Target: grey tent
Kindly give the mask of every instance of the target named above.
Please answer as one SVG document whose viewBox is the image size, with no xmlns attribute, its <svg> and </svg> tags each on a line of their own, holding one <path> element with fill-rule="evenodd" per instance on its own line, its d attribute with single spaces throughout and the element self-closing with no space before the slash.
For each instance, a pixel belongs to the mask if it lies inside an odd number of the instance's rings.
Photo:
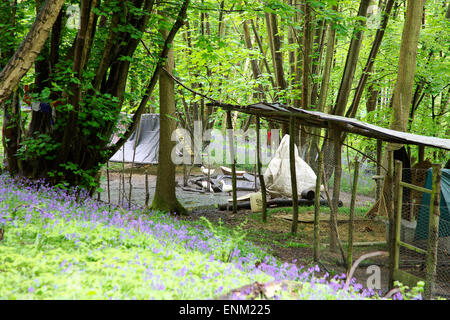
<svg viewBox="0 0 450 320">
<path fill-rule="evenodd" d="M 140 122 L 140 128 L 135 130 L 126 142 L 109 160 L 113 162 L 121 162 L 123 161 L 129 163 L 133 162 L 133 154 L 134 156 L 134 163 L 139 164 L 157 164 L 158 162 L 159 141 L 160 119 L 158 114 L 142 114 Z M 134 155 L 136 139 L 137 139 L 136 150 Z M 139 131 L 139 136 L 137 137 L 137 131 Z"/>
</svg>

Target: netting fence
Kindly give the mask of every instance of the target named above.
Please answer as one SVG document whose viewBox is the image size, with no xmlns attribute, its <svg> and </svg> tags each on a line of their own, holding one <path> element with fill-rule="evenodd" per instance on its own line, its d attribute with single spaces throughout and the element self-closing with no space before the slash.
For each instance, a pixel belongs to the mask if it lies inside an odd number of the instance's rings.
<svg viewBox="0 0 450 320">
<path fill-rule="evenodd" d="M 413 279 L 419 279 L 425 281 L 427 277 L 427 270 L 430 266 L 427 260 L 430 248 L 430 239 L 433 235 L 430 232 L 430 215 L 436 215 L 432 207 L 432 195 L 428 192 L 424 192 L 406 187 L 404 186 L 402 200 L 402 214 L 400 222 L 400 241 L 406 245 L 400 245 L 399 252 L 399 270 L 403 271 L 413 276 Z M 448 170 L 441 170 L 440 190 L 436 190 L 439 194 L 439 210 L 440 214 L 437 218 L 438 222 L 437 226 L 437 254 L 435 264 L 436 273 L 433 279 L 432 292 L 432 296 L 450 297 L 450 216 L 449 212 L 450 204 L 449 202 L 450 198 L 448 186 L 450 184 Z M 427 169 L 407 168 L 402 170 L 402 181 L 411 184 L 420 188 L 433 189 L 432 169 Z"/>
</svg>

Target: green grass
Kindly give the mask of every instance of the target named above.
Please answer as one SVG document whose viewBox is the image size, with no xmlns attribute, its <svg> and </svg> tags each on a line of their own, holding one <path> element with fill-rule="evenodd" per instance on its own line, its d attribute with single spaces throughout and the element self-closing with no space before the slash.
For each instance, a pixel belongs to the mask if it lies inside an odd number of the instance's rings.
<svg viewBox="0 0 450 320">
<path fill-rule="evenodd" d="M 47 222 L 31 218 L 28 224 L 23 221 L 27 219 L 25 212 L 18 212 L 19 221 L 15 227 L 6 228 L 5 238 L 0 245 L 0 299 L 7 299 L 132 299 L 203 299 L 210 298 L 221 292 L 255 281 L 268 281 L 272 278 L 266 274 L 250 275 L 237 269 L 231 264 L 210 258 L 211 254 L 195 250 L 188 251 L 180 244 L 166 242 L 135 230 L 126 231 L 122 228 L 82 221 L 74 221 L 66 222 L 62 219 Z"/>
<path fill-rule="evenodd" d="M 197 222 L 179 220 L 164 213 L 114 209 L 90 199 L 77 203 L 73 195 L 41 186 L 38 192 L 35 188 L 16 186 L 10 179 L 0 175 L 0 227 L 5 230 L 4 238 L 0 243 L 0 299 L 209 299 L 225 294 L 236 288 L 256 282 L 265 283 L 277 279 L 296 280 L 297 287 L 294 291 L 280 289 L 276 292 L 280 298 L 317 299 L 346 299 L 361 298 L 352 290 L 342 290 L 341 284 L 336 283 L 332 286 L 325 280 L 310 278 L 314 271 L 282 263 L 245 239 L 244 224 L 230 228 L 204 220 Z M 286 247 L 306 247 L 289 235 L 280 235 L 280 242 L 284 237 Z M 256 262 L 260 262 L 260 267 L 256 268 Z"/>
</svg>

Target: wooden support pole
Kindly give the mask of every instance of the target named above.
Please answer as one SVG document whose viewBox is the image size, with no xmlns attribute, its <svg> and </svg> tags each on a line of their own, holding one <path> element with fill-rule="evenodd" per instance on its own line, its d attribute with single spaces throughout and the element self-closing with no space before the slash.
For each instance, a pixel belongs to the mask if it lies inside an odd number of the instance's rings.
<svg viewBox="0 0 450 320">
<path fill-rule="evenodd" d="M 418 147 L 418 162 L 422 162 L 424 161 L 425 147 L 426 146 L 420 145 Z"/>
<path fill-rule="evenodd" d="M 260 183 L 260 187 L 262 199 L 262 216 L 263 222 L 267 222 L 267 200 L 265 183 L 264 178 L 262 174 L 261 151 L 260 127 L 260 120 L 259 116 L 256 116 L 256 124 L 257 144 L 256 148 L 257 160 L 257 170 Z M 255 185 L 256 183 L 256 176 L 255 178 Z"/>
<path fill-rule="evenodd" d="M 314 211 L 314 231 L 313 248 L 313 252 L 314 262 L 318 262 L 319 260 L 320 248 L 319 243 L 320 245 L 320 193 L 322 177 L 323 167 L 323 153 L 317 143 L 317 149 L 319 154 L 318 161 L 318 166 L 316 184 L 315 188 Z"/>
<path fill-rule="evenodd" d="M 378 176 L 382 176 L 381 171 L 382 151 L 382 140 L 377 138 L 376 162 L 377 160 L 376 167 L 376 175 Z M 380 199 L 382 190 L 382 181 L 381 181 L 377 179 L 376 182 L 376 199 L 374 200 L 378 201 Z"/>
<path fill-rule="evenodd" d="M 439 235 L 440 205 L 441 177 L 441 165 L 437 164 L 432 164 L 432 191 L 430 203 L 429 216 L 428 239 L 426 265 L 426 272 L 424 296 L 425 299 L 431 299 L 434 290 L 436 278 L 437 251 L 438 247 Z"/>
<path fill-rule="evenodd" d="M 342 170 L 341 139 L 341 135 L 342 131 L 336 129 L 332 131 L 334 135 L 334 151 L 333 149 L 335 160 L 334 179 L 333 183 L 332 204 L 333 210 L 330 211 L 330 251 L 337 252 L 337 246 L 338 230 L 333 226 L 337 225 L 338 203 L 340 195 L 341 180 Z"/>
<path fill-rule="evenodd" d="M 388 243 L 390 267 L 389 270 L 389 290 L 393 290 L 394 266 L 395 244 L 395 229 L 394 206 L 393 202 L 394 186 L 394 174 L 393 155 L 393 151 L 389 149 L 388 154 L 388 169 L 387 176 L 384 183 L 387 183 L 387 191 L 384 195 L 386 202 L 386 208 L 388 212 L 388 236 L 389 240 Z"/>
<path fill-rule="evenodd" d="M 227 125 L 228 139 L 230 150 L 231 159 L 232 179 L 232 189 L 233 209 L 233 213 L 237 213 L 237 200 L 236 179 L 236 162 L 235 157 L 234 142 L 234 138 L 232 120 L 231 111 L 227 110 Z"/>
<path fill-rule="evenodd" d="M 360 164 L 357 156 L 355 160 L 355 165 L 353 179 L 351 199 L 350 205 L 350 209 L 348 229 L 348 237 L 347 260 L 347 271 L 349 272 L 351 267 L 353 263 L 352 259 L 353 259 L 353 241 L 354 219 L 354 212 L 356 200 L 356 196 Z"/>
<path fill-rule="evenodd" d="M 389 287 L 391 291 L 394 287 L 394 276 L 397 272 L 399 268 L 400 244 L 401 221 L 402 213 L 402 203 L 403 187 L 401 186 L 402 174 L 403 166 L 400 160 L 395 161 L 394 179 L 393 183 L 394 185 L 394 192 L 393 196 L 394 200 L 394 207 L 393 218 L 394 222 L 391 228 L 393 229 L 394 237 L 391 245 L 392 249 L 390 256 L 390 270 Z"/>
<path fill-rule="evenodd" d="M 293 221 L 291 230 L 292 234 L 297 232 L 298 224 L 298 196 L 297 185 L 295 159 L 295 146 L 294 142 L 295 128 L 295 119 L 291 115 L 290 119 L 289 130 L 290 134 L 289 141 L 289 153 L 290 163 L 291 185 L 292 196 L 293 212 Z"/>
<path fill-rule="evenodd" d="M 110 183 L 109 166 L 109 161 L 107 161 L 106 171 L 107 175 L 107 191 L 108 203 L 111 203 L 110 192 Z"/>
<path fill-rule="evenodd" d="M 149 191 L 149 186 L 148 173 L 146 169 L 145 171 L 145 208 L 148 208 L 150 196 Z"/>
<path fill-rule="evenodd" d="M 130 170 L 129 181 L 129 191 L 128 204 L 128 208 L 132 207 L 131 206 L 132 190 L 132 181 L 133 169 L 135 160 L 136 150 L 139 138 L 140 132 L 140 123 L 139 121 L 135 138 L 135 142 L 134 144 L 132 161 Z"/>
</svg>

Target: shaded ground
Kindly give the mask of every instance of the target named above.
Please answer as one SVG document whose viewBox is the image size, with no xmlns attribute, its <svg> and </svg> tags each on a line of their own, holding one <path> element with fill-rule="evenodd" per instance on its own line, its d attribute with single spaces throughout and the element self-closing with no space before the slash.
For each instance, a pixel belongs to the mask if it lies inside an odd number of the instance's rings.
<svg viewBox="0 0 450 320">
<path fill-rule="evenodd" d="M 295 236 L 290 233 L 292 221 L 281 218 L 290 215 L 285 212 L 274 212 L 270 215 L 266 224 L 262 223 L 260 214 L 255 214 L 248 210 L 240 210 L 236 215 L 226 211 L 220 211 L 214 208 L 220 203 L 226 203 L 231 196 L 225 193 L 200 193 L 184 191 L 180 187 L 183 182 L 182 168 L 177 168 L 176 179 L 179 185 L 176 189 L 178 200 L 187 208 L 191 210 L 191 216 L 180 219 L 196 220 L 203 216 L 214 222 L 222 220 L 227 227 L 234 228 L 247 220 L 243 228 L 247 233 L 247 239 L 269 250 L 271 254 L 283 261 L 292 263 L 295 259 L 297 265 L 313 265 L 313 252 L 312 248 L 313 238 L 313 223 L 299 223 L 298 232 Z M 341 261 L 341 257 L 339 253 L 330 252 L 326 247 L 330 230 L 326 221 L 322 221 L 320 230 L 321 246 L 320 267 L 331 275 L 344 273 L 346 270 Z M 355 220 L 354 242 L 376 242 L 385 241 L 385 225 L 381 222 L 365 220 Z M 358 268 L 354 275 L 359 283 L 366 287 L 367 278 L 371 275 L 366 273 L 369 265 L 379 265 L 381 274 L 381 290 L 387 293 L 388 274 L 387 259 L 377 258 L 362 262 L 362 267 Z M 133 169 L 132 188 L 132 203 L 141 206 L 145 205 L 145 177 L 142 173 L 143 169 Z M 120 172 L 110 173 L 110 201 L 116 204 L 119 196 L 119 183 L 121 179 Z M 370 247 L 355 247 L 353 255 L 354 261 L 361 255 L 365 253 L 380 250 L 386 250 L 385 246 L 372 246 Z M 147 168 L 149 175 L 149 186 L 150 204 L 153 197 L 156 181 L 156 171 L 154 167 Z M 340 236 L 342 241 L 347 242 L 347 230 L 348 226 L 346 222 L 340 222 L 338 226 Z M 358 196 L 356 206 L 366 207 L 373 202 L 372 198 L 364 196 Z M 127 200 L 129 191 L 129 167 L 125 172 L 125 194 Z M 102 184 L 104 191 L 101 195 L 102 200 L 107 201 L 107 184 L 104 173 Z M 350 201 L 350 194 L 341 191 L 341 199 L 346 207 Z M 302 211 L 301 217 L 311 216 L 312 212 Z M 199 168 L 194 168 L 192 174 L 200 174 Z M 238 197 L 249 193 L 248 191 L 238 192 Z M 347 219 L 348 215 L 343 214 L 341 218 Z"/>
<path fill-rule="evenodd" d="M 203 216 L 214 222 L 223 221 L 225 225 L 232 228 L 243 224 L 244 220 L 248 222 L 242 227 L 247 233 L 247 238 L 262 247 L 266 247 L 272 255 L 283 261 L 291 263 L 295 260 L 298 266 L 307 265 L 314 265 L 312 245 L 313 227 L 312 223 L 299 223 L 298 232 L 295 236 L 290 233 L 291 227 L 291 221 L 279 218 L 285 213 L 275 213 L 269 216 L 266 224 L 262 223 L 260 215 L 247 210 L 240 210 L 237 214 L 209 209 L 210 210 L 193 210 L 192 216 L 180 218 L 188 220 L 196 220 Z M 321 223 L 320 231 L 321 243 L 321 253 L 319 266 L 325 271 L 332 275 L 345 273 L 346 269 L 342 264 L 340 254 L 329 251 L 324 244 L 328 243 L 329 228 L 327 223 Z M 372 241 L 385 241 L 385 225 L 380 222 L 362 220 L 355 223 L 355 242 Z M 381 290 L 385 293 L 388 287 L 388 276 L 387 259 L 377 257 L 363 262 L 354 275 L 358 282 L 366 287 L 368 277 L 372 274 L 367 274 L 367 267 L 371 265 L 379 265 L 381 278 Z M 367 247 L 355 247 L 353 253 L 354 261 L 360 256 L 365 253 L 380 250 L 386 250 L 383 245 Z M 347 223 L 340 223 L 338 227 L 341 239 L 345 242 L 347 235 Z"/>
</svg>

